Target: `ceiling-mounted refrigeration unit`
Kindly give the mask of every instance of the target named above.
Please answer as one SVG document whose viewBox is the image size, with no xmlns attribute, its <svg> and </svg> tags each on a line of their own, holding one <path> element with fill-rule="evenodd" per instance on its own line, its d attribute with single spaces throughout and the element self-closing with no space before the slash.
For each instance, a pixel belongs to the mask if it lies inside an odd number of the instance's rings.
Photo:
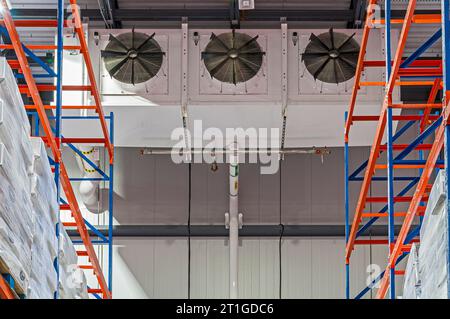
<svg viewBox="0 0 450 319">
<path fill-rule="evenodd" d="M 205 125 L 222 129 L 228 127 L 282 128 L 281 110 L 283 85 L 287 87 L 288 112 L 286 138 L 286 147 L 342 146 L 342 132 L 343 115 L 349 103 L 360 46 L 362 30 L 340 29 L 288 29 L 283 39 L 281 29 L 189 29 L 184 33 L 181 29 L 155 29 L 117 30 L 105 29 L 91 30 L 89 35 L 91 55 L 97 71 L 103 103 L 107 110 L 115 111 L 119 130 L 125 130 L 115 143 L 119 146 L 163 147 L 172 145 L 170 135 L 174 127 L 182 126 L 180 108 L 183 90 L 186 92 L 187 111 L 191 124 L 194 119 L 202 119 Z M 361 106 L 359 110 L 365 114 L 377 114 L 382 103 L 383 87 L 367 85 L 361 88 L 358 98 Z M 376 29 L 371 34 L 366 56 L 366 60 L 383 60 L 384 40 L 384 30 Z M 384 81 L 384 68 L 367 68 L 363 73 L 361 82 L 371 83 Z M 352 139 L 354 145 L 368 145 L 372 142 L 363 134 L 354 133 L 362 136 Z M 287 53 L 287 71 L 284 77 L 282 60 Z M 341 118 L 330 123 L 321 119 L 328 117 Z M 397 36 L 393 33 L 393 50 L 395 50 Z M 375 130 L 374 125 L 368 124 L 365 130 Z M 187 66 L 182 66 L 183 56 L 187 59 Z M 394 100 L 400 96 L 395 89 Z"/>
</svg>

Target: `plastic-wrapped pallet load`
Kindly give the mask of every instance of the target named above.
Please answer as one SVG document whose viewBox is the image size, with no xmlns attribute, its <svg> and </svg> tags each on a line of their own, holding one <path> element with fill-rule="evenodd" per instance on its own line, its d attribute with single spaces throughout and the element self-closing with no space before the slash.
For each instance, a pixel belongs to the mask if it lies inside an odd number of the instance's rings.
<svg viewBox="0 0 450 319">
<path fill-rule="evenodd" d="M 57 277 L 53 263 L 57 253 L 57 244 L 55 226 L 57 218 L 58 204 L 54 182 L 44 145 L 40 138 L 29 139 L 31 128 L 16 81 L 12 71 L 4 58 L 0 58 L 0 259 L 2 270 L 11 274 L 20 293 L 26 294 L 28 298 L 52 298 L 56 289 Z"/>
<path fill-rule="evenodd" d="M 404 283 L 403 292 L 403 299 L 419 299 L 421 294 L 421 280 L 419 270 L 419 265 L 418 246 L 413 242 L 408 258 L 408 260 L 405 271 Z"/>
<path fill-rule="evenodd" d="M 30 191 L 31 184 L 28 174 L 28 169 L 32 161 L 32 152 L 31 143 L 29 139 L 30 127 L 21 96 L 17 86 L 16 80 L 5 58 L 0 58 L 0 216 L 1 220 L 0 251 L 0 262 L 2 270 L 11 274 L 14 279 L 18 291 L 26 294 L 31 268 L 31 253 L 33 222 L 33 210 Z"/>
<path fill-rule="evenodd" d="M 31 191 L 31 195 L 35 213 L 34 218 L 34 227 L 32 251 L 32 261 L 31 276 L 28 291 L 28 299 L 53 299 L 57 286 L 57 276 L 54 263 L 57 253 L 57 240 L 56 235 L 57 209 L 56 186 L 54 182 L 44 144 L 41 138 L 33 137 L 31 140 L 34 154 L 32 164 L 30 167 Z"/>
<path fill-rule="evenodd" d="M 59 297 L 62 299 L 88 299 L 89 297 L 87 291 L 87 283 L 84 271 L 77 267 L 77 254 L 74 246 L 65 229 L 62 229 L 60 235 L 60 243 L 59 256 L 60 270 Z"/>
<path fill-rule="evenodd" d="M 447 263 L 448 240 L 447 239 L 447 210 L 445 206 L 446 191 L 444 171 L 440 171 L 432 188 L 429 198 L 420 234 L 420 238 L 421 242 L 419 250 L 419 272 L 421 280 L 421 293 L 420 298 L 425 299 L 444 299 L 448 298 L 447 281 L 448 276 Z"/>
<path fill-rule="evenodd" d="M 54 226 L 43 219 L 36 215 L 34 236 L 32 248 L 32 264 L 30 282 L 28 288 L 28 299 L 53 299 L 57 286 L 57 274 L 54 265 L 56 254 L 56 239 Z"/>
</svg>

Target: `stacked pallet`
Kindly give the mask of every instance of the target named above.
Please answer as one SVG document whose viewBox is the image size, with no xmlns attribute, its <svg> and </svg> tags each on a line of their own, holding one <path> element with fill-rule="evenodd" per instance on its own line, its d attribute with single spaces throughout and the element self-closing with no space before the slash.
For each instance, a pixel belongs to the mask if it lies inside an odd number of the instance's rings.
<svg viewBox="0 0 450 319">
<path fill-rule="evenodd" d="M 14 290 L 17 294 L 30 299 L 49 299 L 54 298 L 58 285 L 55 263 L 56 255 L 63 256 L 60 265 L 60 293 L 62 298 L 88 298 L 86 280 L 83 271 L 77 268 L 77 255 L 73 244 L 66 232 L 62 230 L 63 241 L 59 248 L 56 233 L 59 209 L 56 187 L 44 143 L 41 138 L 30 138 L 31 128 L 15 78 L 5 58 L 0 58 L 0 274 L 8 274 L 13 278 Z"/>
<path fill-rule="evenodd" d="M 33 240 L 33 208 L 31 196 L 31 181 L 29 177 L 28 170 L 32 162 L 32 146 L 29 138 L 30 126 L 14 76 L 5 59 L 1 57 L 0 62 L 0 271 L 11 275 L 14 279 L 16 292 L 26 295 L 31 271 L 31 248 Z"/>
<path fill-rule="evenodd" d="M 432 188 L 425 213 L 420 232 L 420 246 L 418 250 L 418 255 L 414 257 L 414 252 L 410 255 L 405 275 L 406 275 L 404 290 L 404 298 L 437 299 L 448 299 L 447 281 L 448 277 L 447 260 L 447 256 L 449 247 L 448 242 L 448 228 L 447 221 L 448 211 L 446 205 L 446 184 L 445 173 L 442 169 L 437 176 Z M 410 279 L 414 276 L 414 280 Z"/>
<path fill-rule="evenodd" d="M 405 271 L 404 283 L 403 294 L 403 299 L 419 299 L 421 292 L 421 283 L 419 269 L 419 265 L 418 246 L 414 243 L 412 245 Z"/>
<path fill-rule="evenodd" d="M 33 299 L 49 299 L 53 298 L 57 288 L 57 275 L 54 263 L 57 253 L 57 246 L 56 227 L 59 208 L 56 196 L 56 188 L 51 171 L 45 146 L 41 138 L 35 137 L 31 139 L 33 150 L 33 162 L 30 168 L 31 188 L 31 195 L 34 211 L 34 226 L 32 250 L 32 267 L 29 287 L 28 288 L 28 298 Z"/>
</svg>

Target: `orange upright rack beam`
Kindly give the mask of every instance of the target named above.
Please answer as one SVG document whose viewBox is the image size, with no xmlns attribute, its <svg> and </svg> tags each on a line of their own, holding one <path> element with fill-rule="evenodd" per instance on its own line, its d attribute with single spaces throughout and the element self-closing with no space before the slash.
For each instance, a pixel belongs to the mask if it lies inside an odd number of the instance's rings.
<svg viewBox="0 0 450 319">
<path fill-rule="evenodd" d="M 396 265 L 407 256 L 411 243 L 419 241 L 420 222 L 413 230 L 414 219 L 418 216 L 423 216 L 431 185 L 429 183 L 435 168 L 447 168 L 443 161 L 438 158 L 444 143 L 445 130 L 448 123 L 447 107 L 448 97 L 445 104 L 436 103 L 436 99 L 441 89 L 447 97 L 446 60 L 419 60 L 420 55 L 440 39 L 445 42 L 445 26 L 447 19 L 440 15 L 415 15 L 416 0 L 409 0 L 404 19 L 393 20 L 390 16 L 390 0 L 384 1 L 385 20 L 374 20 L 377 0 L 370 0 L 366 17 L 354 85 L 346 118 L 344 138 L 345 175 L 346 247 L 345 253 L 346 275 L 346 298 L 350 298 L 350 260 L 356 245 L 367 244 L 387 244 L 389 252 L 387 268 L 374 281 L 355 296 L 356 300 L 361 298 L 379 282 L 377 298 L 385 298 L 389 289 L 390 298 L 395 298 L 395 275 L 404 275 L 404 271 L 395 269 Z M 356 115 L 357 94 L 360 88 L 368 83 L 361 83 L 361 74 L 367 67 L 385 67 L 387 76 L 382 106 L 379 116 Z M 351 126 L 360 121 L 377 121 L 377 127 L 368 160 L 350 174 L 349 169 L 349 141 Z M 442 28 L 407 58 L 403 57 L 405 46 L 412 23 L 442 24 Z M 385 61 L 365 61 L 365 55 L 371 27 L 375 24 L 382 24 L 385 28 Z M 392 94 L 394 87 L 401 86 L 432 86 L 427 100 L 422 103 L 410 104 L 400 104 L 393 101 Z M 388 239 L 358 240 L 378 219 L 388 217 Z M 350 226 L 349 181 L 356 181 L 362 184 L 353 216 L 353 221 Z M 391 60 L 391 27 L 394 23 L 402 26 L 395 55 Z M 368 195 L 372 182 L 386 182 L 386 196 L 372 197 Z M 417 136 L 408 144 L 396 144 L 395 141 L 411 127 L 417 127 Z M 366 212 L 367 204 L 372 202 L 387 203 L 379 212 Z M 407 211 L 395 211 L 396 203 L 405 202 L 410 206 Z M 404 218 L 400 233 L 395 234 L 395 218 Z M 392 109 L 409 109 L 408 115 L 393 116 Z M 405 169 L 418 169 L 420 176 L 404 176 Z M 376 163 L 384 152 L 387 158 L 386 164 Z M 397 182 L 408 183 L 396 194 Z M 406 159 L 412 152 L 417 152 L 419 159 Z M 393 121 L 400 123 L 398 131 L 394 134 L 393 128 Z M 378 170 L 386 170 L 386 175 L 376 175 Z M 425 140 L 433 138 L 433 143 L 425 144 Z M 442 0 L 443 5 L 448 6 L 448 0 Z M 386 135 L 386 144 L 381 143 Z M 414 81 L 410 81 L 408 77 L 414 77 Z M 359 176 L 364 171 L 364 177 Z"/>
<path fill-rule="evenodd" d="M 78 7 L 75 0 L 70 1 L 73 20 L 69 23 L 74 29 L 79 41 L 79 46 L 62 46 L 62 27 L 70 25 L 64 20 L 64 0 L 58 0 L 58 20 L 28 20 L 14 21 L 9 10 L 7 0 L 0 0 L 2 9 L 1 14 L 3 18 L 0 22 L 6 29 L 12 44 L 0 46 L 0 48 L 14 50 L 17 60 L 14 65 L 25 80 L 27 86 L 20 86 L 20 91 L 27 94 L 32 98 L 33 104 L 25 107 L 29 110 L 35 110 L 44 133 L 43 139 L 51 151 L 55 165 L 54 171 L 56 180 L 64 192 L 67 203 L 60 206 L 62 210 L 69 209 L 74 222 L 69 224 L 76 228 L 81 239 L 80 244 L 84 245 L 84 250 L 79 251 L 78 256 L 87 257 L 89 265 L 83 265 L 84 269 L 92 269 L 98 284 L 98 288 L 88 288 L 89 292 L 99 295 L 106 299 L 112 298 L 111 292 L 102 270 L 94 248 L 86 222 L 82 215 L 68 174 L 61 156 L 61 144 L 73 142 L 78 143 L 102 142 L 109 155 L 111 171 L 114 157 L 114 150 L 96 82 L 92 63 L 90 58 Z M 57 50 L 60 60 L 58 64 L 60 72 L 62 68 L 62 50 L 79 50 L 84 58 L 90 84 L 86 86 L 77 86 L 63 87 L 61 77 L 59 76 L 57 85 L 45 85 L 37 84 L 30 67 L 23 44 L 21 42 L 17 28 L 19 27 L 58 27 L 58 45 L 35 45 L 26 49 L 47 50 Z M 102 131 L 104 137 L 95 139 L 63 139 L 58 128 L 54 132 L 46 112 L 47 109 L 56 109 L 57 117 L 61 118 L 60 110 L 67 109 L 93 109 L 98 115 Z M 95 105 L 89 106 L 61 106 L 62 97 L 62 90 L 82 90 L 89 91 L 94 98 Z M 57 103 L 56 107 L 44 105 L 40 95 L 40 91 L 56 91 Z M 0 278 L 0 297 L 8 298 L 13 296 L 12 292 L 3 278 Z M 109 273 L 109 280 L 111 280 L 111 273 Z M 112 232 L 109 239 L 111 243 Z M 112 214 L 109 220 L 112 221 Z M 60 222 L 60 227 L 64 226 Z"/>
</svg>

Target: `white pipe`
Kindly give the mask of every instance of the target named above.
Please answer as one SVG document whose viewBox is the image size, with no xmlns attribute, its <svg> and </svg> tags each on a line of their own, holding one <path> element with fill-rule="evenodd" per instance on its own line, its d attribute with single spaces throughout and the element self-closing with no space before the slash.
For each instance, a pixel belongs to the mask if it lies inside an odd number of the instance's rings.
<svg viewBox="0 0 450 319">
<path fill-rule="evenodd" d="M 267 154 L 269 153 L 286 155 L 303 154 L 328 155 L 332 152 L 326 148 L 285 148 L 283 149 L 241 149 L 237 150 L 238 154 Z M 228 149 L 193 149 L 189 150 L 182 153 L 189 155 L 196 154 L 231 154 L 235 152 Z M 173 153 L 173 149 L 169 148 L 145 148 L 140 151 L 142 155 L 170 155 Z"/>
<path fill-rule="evenodd" d="M 230 169 L 229 173 L 230 177 L 229 206 L 229 260 L 230 264 L 229 266 L 230 280 L 229 285 L 230 295 L 230 299 L 238 299 L 238 240 L 239 224 L 238 201 L 238 184 L 239 168 L 238 164 L 239 156 L 237 151 L 238 147 L 236 142 L 234 142 L 231 147 L 233 153 L 230 157 Z"/>
<path fill-rule="evenodd" d="M 79 189 L 80 196 L 87 209 L 92 213 L 97 214 L 99 213 L 99 207 L 98 188 L 100 181 L 90 181 L 84 180 L 80 182 Z M 76 157 L 77 163 L 82 173 L 84 178 L 100 178 L 101 176 L 95 169 L 79 156 L 77 154 Z M 99 167 L 99 160 L 95 158 L 96 147 L 91 146 L 81 145 L 77 145 L 77 148 L 92 162 Z"/>
</svg>

